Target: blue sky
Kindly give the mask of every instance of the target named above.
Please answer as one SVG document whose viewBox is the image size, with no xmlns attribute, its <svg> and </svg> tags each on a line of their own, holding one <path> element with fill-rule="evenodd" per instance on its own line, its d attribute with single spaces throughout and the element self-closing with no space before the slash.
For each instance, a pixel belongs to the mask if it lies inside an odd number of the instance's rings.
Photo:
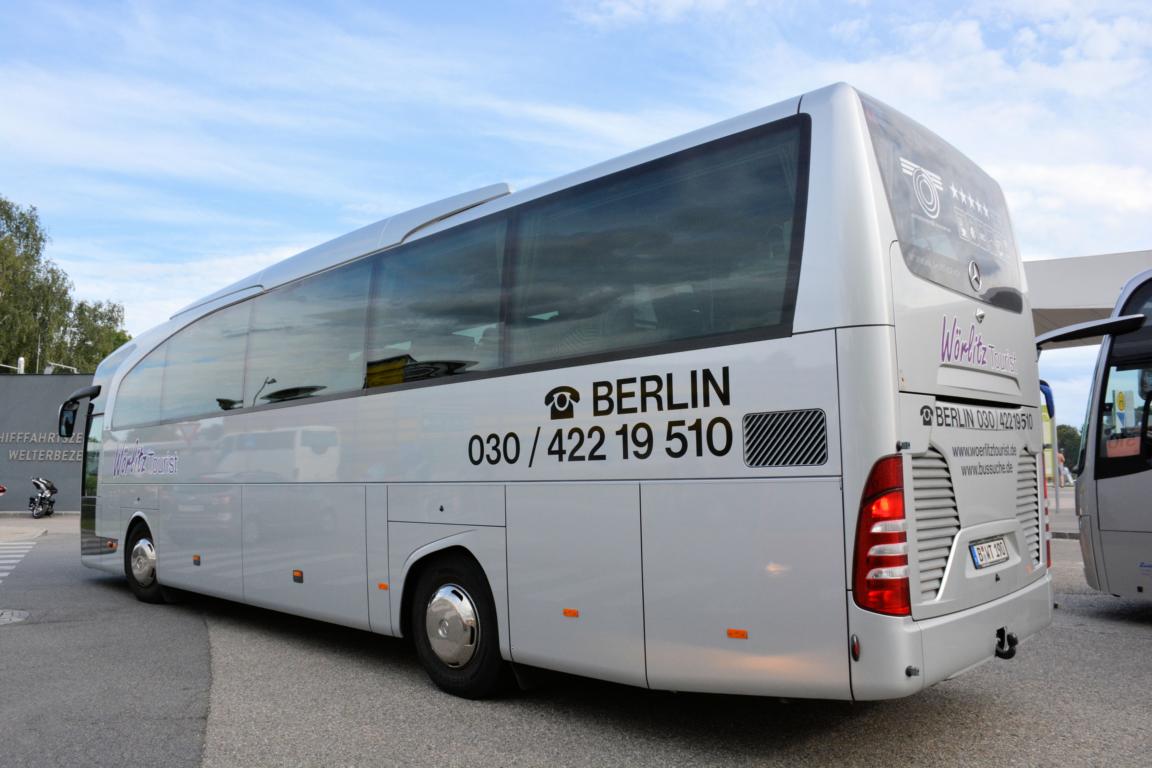
<svg viewBox="0 0 1152 768">
<path fill-rule="evenodd" d="M 573 0 L 550 3 L 170 2 L 46 2 L 0 5 L 0 195 L 37 208 L 53 239 L 47 253 L 71 275 L 82 298 L 112 299 L 125 305 L 129 331 L 140 332 L 190 301 L 263 266 L 391 213 L 500 180 L 519 188 L 835 81 L 846 80 L 923 122 L 985 167 L 1005 188 L 1023 255 L 1029 259 L 1152 249 L 1152 3 L 1079 0 L 974 0 L 965 3 L 807 2 L 740 0 Z M 1076 350 L 1045 355 L 1042 373 L 1057 386 L 1061 421 L 1079 424 L 1093 352 Z"/>
</svg>

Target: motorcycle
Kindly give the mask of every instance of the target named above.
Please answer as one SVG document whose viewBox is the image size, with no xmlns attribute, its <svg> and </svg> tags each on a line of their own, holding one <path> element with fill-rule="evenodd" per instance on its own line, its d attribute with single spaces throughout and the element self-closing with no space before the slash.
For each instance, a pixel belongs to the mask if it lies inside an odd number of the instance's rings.
<svg viewBox="0 0 1152 768">
<path fill-rule="evenodd" d="M 38 477 L 33 477 L 32 482 L 37 491 L 36 495 L 29 497 L 29 510 L 35 520 L 45 516 L 51 516 L 54 512 L 55 496 L 59 491 L 50 480 Z"/>
</svg>

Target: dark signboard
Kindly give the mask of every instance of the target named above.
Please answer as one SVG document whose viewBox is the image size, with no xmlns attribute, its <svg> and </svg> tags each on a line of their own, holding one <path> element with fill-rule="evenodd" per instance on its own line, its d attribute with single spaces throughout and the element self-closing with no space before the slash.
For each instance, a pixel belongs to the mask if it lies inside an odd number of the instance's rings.
<svg viewBox="0 0 1152 768">
<path fill-rule="evenodd" d="M 30 479 L 35 475 L 51 480 L 59 490 L 56 500 L 56 510 L 76 513 L 80 508 L 80 489 L 84 430 L 87 401 L 82 402 L 74 436 L 68 439 L 57 436 L 57 417 L 59 405 L 73 392 L 91 383 L 91 375 L 0 375 L 0 484 L 6 486 L 8 492 L 0 498 L 0 511 L 27 510 L 29 497 L 35 492 Z"/>
</svg>

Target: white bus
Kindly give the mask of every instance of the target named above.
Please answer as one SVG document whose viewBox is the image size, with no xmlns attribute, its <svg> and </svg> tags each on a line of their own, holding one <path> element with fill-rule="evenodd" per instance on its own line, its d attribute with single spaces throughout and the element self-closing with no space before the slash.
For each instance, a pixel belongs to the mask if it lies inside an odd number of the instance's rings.
<svg viewBox="0 0 1152 768">
<path fill-rule="evenodd" d="M 61 411 L 63 431 L 90 397 L 82 560 L 86 565 L 124 574 L 138 598 L 160 602 L 168 586 L 411 639 L 432 680 L 448 692 L 479 698 L 499 690 L 516 664 L 658 689 L 858 700 L 903 697 L 994 657 L 1006 657 L 1052 619 L 1039 456 L 1042 444 L 1031 316 L 1004 198 L 996 183 L 944 141 L 886 106 L 842 83 L 697 131 L 518 193 L 500 184 L 394 216 L 289 259 L 200 300 L 114 353 Z"/>
<path fill-rule="evenodd" d="M 1152 321 L 1152 269 L 1135 276 L 1124 286 L 1110 318 L 1055 330 L 1038 339 L 1038 345 L 1103 336 L 1081 437 L 1080 453 L 1075 459 L 1077 519 L 1086 581 L 1094 589 L 1125 597 L 1152 597 L 1152 455 Z"/>
</svg>

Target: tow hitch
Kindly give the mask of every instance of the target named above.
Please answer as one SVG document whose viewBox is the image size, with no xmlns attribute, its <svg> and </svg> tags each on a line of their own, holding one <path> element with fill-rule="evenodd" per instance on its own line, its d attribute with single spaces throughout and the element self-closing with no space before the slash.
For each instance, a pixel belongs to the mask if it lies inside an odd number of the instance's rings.
<svg viewBox="0 0 1152 768">
<path fill-rule="evenodd" d="M 1007 660 L 1011 659 L 1015 656 L 1018 643 L 1018 637 L 1013 633 L 1008 632 L 1005 626 L 997 630 L 996 634 L 997 642 L 995 650 L 996 657 Z"/>
</svg>

